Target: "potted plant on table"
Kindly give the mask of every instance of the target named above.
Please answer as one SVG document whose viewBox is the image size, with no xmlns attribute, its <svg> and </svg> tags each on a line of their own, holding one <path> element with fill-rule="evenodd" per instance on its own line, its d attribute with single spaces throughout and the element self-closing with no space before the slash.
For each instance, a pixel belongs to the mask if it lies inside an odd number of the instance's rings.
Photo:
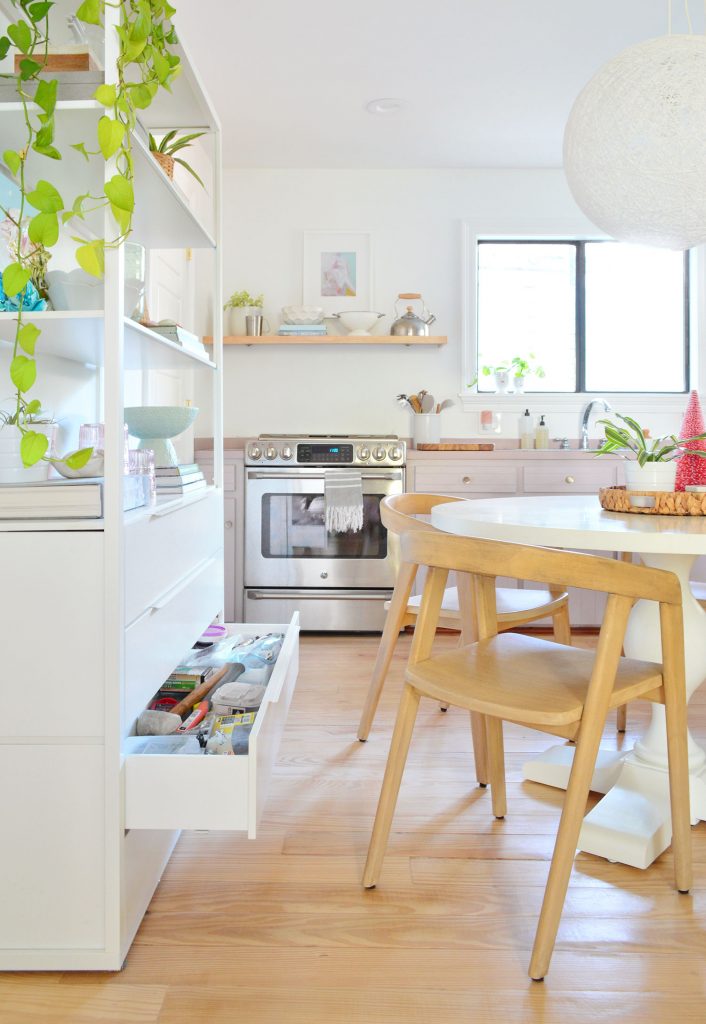
<svg viewBox="0 0 706 1024">
<path fill-rule="evenodd" d="M 706 434 L 685 438 L 677 438 L 674 434 L 653 438 L 632 417 L 616 414 L 625 427 L 604 418 L 597 422 L 605 427 L 605 440 L 596 456 L 619 452 L 628 460 L 625 467 L 627 490 L 672 492 L 675 487 L 677 460 L 686 452 L 688 443 L 706 438 Z M 706 458 L 706 451 L 688 449 L 689 454 Z"/>
<path fill-rule="evenodd" d="M 263 293 L 253 298 L 248 291 L 235 291 L 224 304 L 224 311 L 230 311 L 229 322 L 231 335 L 245 335 L 246 331 L 245 316 L 255 314 L 261 314 L 264 301 Z"/>
</svg>

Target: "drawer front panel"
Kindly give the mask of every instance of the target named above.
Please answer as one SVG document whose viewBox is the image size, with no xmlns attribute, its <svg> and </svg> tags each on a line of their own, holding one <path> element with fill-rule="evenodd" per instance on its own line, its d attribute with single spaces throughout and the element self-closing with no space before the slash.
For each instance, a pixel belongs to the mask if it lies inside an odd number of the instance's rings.
<svg viewBox="0 0 706 1024">
<path fill-rule="evenodd" d="M 203 562 L 194 573 L 185 577 L 164 600 L 149 609 L 125 631 L 125 692 L 124 725 L 128 731 L 139 714 L 183 656 L 223 608 L 223 555 L 220 549 Z"/>
<path fill-rule="evenodd" d="M 128 626 L 156 599 L 167 592 L 189 573 L 221 544 L 222 530 L 222 494 L 212 491 L 202 499 L 170 512 L 166 511 L 127 522 L 125 533 L 126 556 L 125 579 L 125 621 Z"/>
<path fill-rule="evenodd" d="M 563 462 L 559 464 L 547 464 L 531 466 L 525 466 L 523 471 L 524 491 L 528 493 L 595 493 L 600 487 L 613 486 L 617 481 L 617 464 L 608 462 L 590 461 L 591 457 L 587 456 L 586 460 L 579 462 Z"/>
<path fill-rule="evenodd" d="M 490 465 L 476 462 L 420 466 L 415 469 L 415 491 L 429 493 L 469 495 L 475 494 L 508 493 L 515 493 L 517 489 L 517 469 L 514 463 L 509 463 Z"/>
<path fill-rule="evenodd" d="M 263 811 L 275 762 L 296 682 L 298 667 L 298 618 L 295 614 L 290 625 L 252 624 L 233 627 L 237 631 L 253 632 L 285 631 L 285 640 L 251 733 L 248 754 L 235 756 L 188 756 L 130 755 L 125 758 L 125 826 L 134 829 L 211 829 L 247 831 L 251 839 L 255 837 L 257 823 Z"/>
</svg>

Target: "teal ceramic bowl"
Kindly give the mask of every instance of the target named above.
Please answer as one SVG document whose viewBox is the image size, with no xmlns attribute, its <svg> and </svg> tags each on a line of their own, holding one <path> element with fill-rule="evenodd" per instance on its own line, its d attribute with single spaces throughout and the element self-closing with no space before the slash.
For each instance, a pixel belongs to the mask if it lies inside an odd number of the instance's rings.
<svg viewBox="0 0 706 1024">
<path fill-rule="evenodd" d="M 162 406 L 160 407 L 125 407 L 124 412 L 124 419 L 130 435 L 139 439 L 138 448 L 154 450 L 156 467 L 178 465 L 177 455 L 170 439 L 179 435 L 191 426 L 199 412 L 199 408 L 182 406 Z"/>
</svg>

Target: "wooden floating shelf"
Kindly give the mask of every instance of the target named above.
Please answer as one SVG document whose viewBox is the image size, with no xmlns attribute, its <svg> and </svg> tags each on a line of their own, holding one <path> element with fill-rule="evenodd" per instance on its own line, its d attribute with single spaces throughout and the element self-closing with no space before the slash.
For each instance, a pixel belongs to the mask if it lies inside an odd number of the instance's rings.
<svg viewBox="0 0 706 1024">
<path fill-rule="evenodd" d="M 294 337 L 288 337 L 277 335 L 248 336 L 243 335 L 230 335 L 223 338 L 224 345 L 337 345 L 345 344 L 366 345 L 401 345 L 410 346 L 414 345 L 439 346 L 447 344 L 448 336 L 407 336 L 371 335 L 348 335 L 344 336 L 332 335 L 305 335 Z M 205 344 L 210 345 L 213 341 L 212 337 L 208 336 L 203 339 Z"/>
</svg>

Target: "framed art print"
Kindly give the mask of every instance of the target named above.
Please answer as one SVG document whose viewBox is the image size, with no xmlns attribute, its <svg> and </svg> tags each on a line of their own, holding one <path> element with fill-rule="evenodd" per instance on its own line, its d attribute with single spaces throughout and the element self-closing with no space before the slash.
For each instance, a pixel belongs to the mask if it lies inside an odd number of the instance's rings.
<svg viewBox="0 0 706 1024">
<path fill-rule="evenodd" d="M 370 234 L 363 233 L 312 231 L 304 233 L 303 272 L 303 304 L 322 307 L 328 317 L 337 312 L 370 310 L 372 302 L 372 272 Z"/>
</svg>

